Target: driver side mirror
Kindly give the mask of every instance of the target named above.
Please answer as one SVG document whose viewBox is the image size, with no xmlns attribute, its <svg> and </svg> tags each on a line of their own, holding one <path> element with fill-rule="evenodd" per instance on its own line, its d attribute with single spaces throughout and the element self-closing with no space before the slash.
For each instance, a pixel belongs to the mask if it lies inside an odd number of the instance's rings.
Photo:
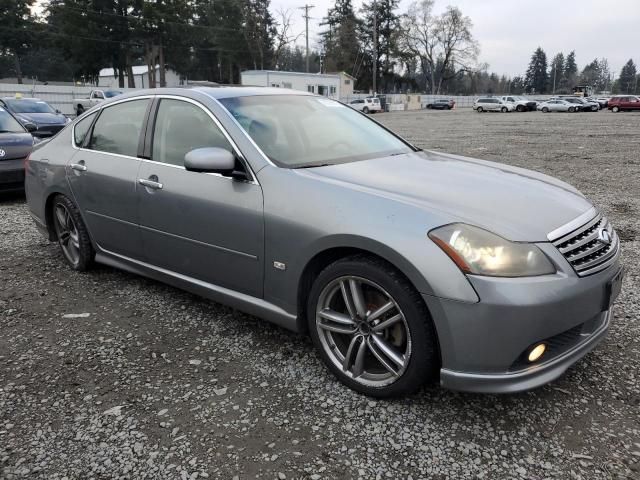
<svg viewBox="0 0 640 480">
<path fill-rule="evenodd" d="M 24 128 L 28 131 L 27 132 L 31 133 L 37 130 L 37 125 L 33 123 L 29 122 L 24 124 Z"/>
<path fill-rule="evenodd" d="M 234 171 L 236 160 L 234 154 L 224 148 L 211 147 L 205 148 L 198 148 L 187 153 L 184 158 L 184 165 L 186 170 L 196 172 L 218 173 L 225 175 L 232 175 Z"/>
</svg>

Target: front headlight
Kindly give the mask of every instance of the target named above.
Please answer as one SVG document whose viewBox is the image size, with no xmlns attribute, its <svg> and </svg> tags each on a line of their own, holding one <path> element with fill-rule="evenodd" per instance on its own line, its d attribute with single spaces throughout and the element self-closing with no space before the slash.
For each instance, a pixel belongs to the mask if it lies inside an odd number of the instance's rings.
<svg viewBox="0 0 640 480">
<path fill-rule="evenodd" d="M 451 224 L 431 231 L 428 235 L 456 264 L 465 273 L 480 275 L 502 277 L 513 277 L 536 276 L 555 273 L 556 269 L 542 251 L 534 244 L 512 242 L 492 233 L 474 226 L 463 224 Z"/>
</svg>

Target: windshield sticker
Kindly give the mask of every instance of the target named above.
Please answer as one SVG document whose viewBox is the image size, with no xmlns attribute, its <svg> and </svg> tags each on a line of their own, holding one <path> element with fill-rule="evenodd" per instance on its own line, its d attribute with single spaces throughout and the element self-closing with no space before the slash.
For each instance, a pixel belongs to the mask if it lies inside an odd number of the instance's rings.
<svg viewBox="0 0 640 480">
<path fill-rule="evenodd" d="M 336 108 L 340 108 L 344 107 L 344 105 L 338 102 L 330 100 L 322 99 L 317 99 L 317 101 L 323 105 L 330 107 Z"/>
</svg>

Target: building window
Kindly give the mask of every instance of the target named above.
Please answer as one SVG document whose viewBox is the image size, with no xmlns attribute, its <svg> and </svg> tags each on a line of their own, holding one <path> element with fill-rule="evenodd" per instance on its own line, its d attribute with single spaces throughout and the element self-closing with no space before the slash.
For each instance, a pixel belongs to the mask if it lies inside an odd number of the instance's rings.
<svg viewBox="0 0 640 480">
<path fill-rule="evenodd" d="M 290 89 L 292 88 L 292 84 L 288 82 L 283 82 L 283 88 Z"/>
<path fill-rule="evenodd" d="M 345 85 L 349 85 L 351 84 L 351 80 L 349 79 L 345 79 L 344 83 Z"/>
<path fill-rule="evenodd" d="M 280 85 L 275 83 L 273 83 L 272 82 L 271 87 L 276 88 L 280 88 Z"/>
<path fill-rule="evenodd" d="M 315 86 L 313 85 L 308 85 L 308 87 L 307 88 L 309 93 L 315 93 Z"/>
<path fill-rule="evenodd" d="M 330 93 L 331 95 L 335 95 L 337 91 L 337 88 L 335 86 L 331 86 L 330 89 Z"/>
</svg>

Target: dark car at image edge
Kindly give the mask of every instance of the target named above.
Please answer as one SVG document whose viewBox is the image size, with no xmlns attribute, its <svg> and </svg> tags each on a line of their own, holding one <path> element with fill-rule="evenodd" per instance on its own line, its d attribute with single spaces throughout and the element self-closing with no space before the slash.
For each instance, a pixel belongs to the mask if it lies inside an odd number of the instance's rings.
<svg viewBox="0 0 640 480">
<path fill-rule="evenodd" d="M 33 137 L 21 123 L 9 112 L 0 105 L 0 192 L 19 191 L 24 190 L 24 178 L 25 176 L 24 163 L 27 159 L 32 149 L 34 142 Z M 29 129 L 36 127 L 31 124 L 26 124 Z"/>
</svg>

